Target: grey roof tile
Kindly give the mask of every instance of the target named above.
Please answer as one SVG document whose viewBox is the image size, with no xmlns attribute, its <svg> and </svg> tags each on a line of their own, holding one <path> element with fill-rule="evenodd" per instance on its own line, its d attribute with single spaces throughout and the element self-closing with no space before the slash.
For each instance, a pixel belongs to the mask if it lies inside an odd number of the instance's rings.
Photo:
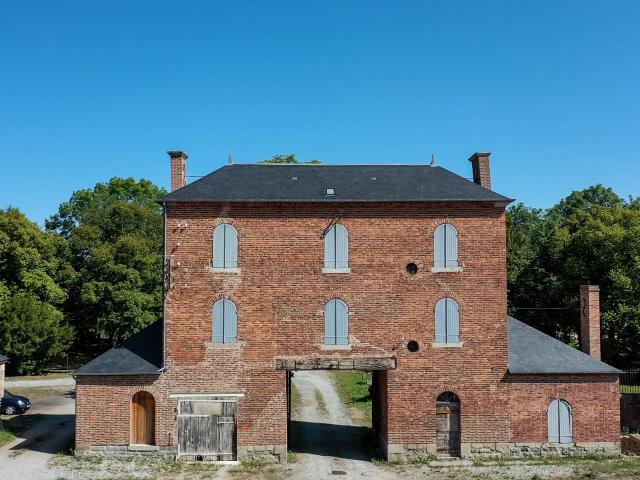
<svg viewBox="0 0 640 480">
<path fill-rule="evenodd" d="M 76 371 L 76 375 L 115 375 L 138 374 L 157 374 L 162 365 L 162 321 L 157 321 L 136 334 L 130 337 L 121 344 L 109 350 L 83 366 Z"/>
<path fill-rule="evenodd" d="M 8 358 L 5 356 L 1 354 L 0 355 L 0 362 L 4 363 L 4 362 L 8 361 Z"/>
<path fill-rule="evenodd" d="M 288 165 L 266 164 L 237 164 L 225 166 L 198 180 L 161 198 L 160 202 L 181 201 L 241 201 L 336 202 L 402 201 L 482 201 L 511 202 L 512 200 L 438 166 L 422 165 Z M 334 189 L 335 195 L 327 195 L 327 188 Z"/>
<path fill-rule="evenodd" d="M 621 371 L 582 352 L 512 317 L 508 317 L 509 341 L 509 372 L 515 374 L 619 374 Z"/>
</svg>

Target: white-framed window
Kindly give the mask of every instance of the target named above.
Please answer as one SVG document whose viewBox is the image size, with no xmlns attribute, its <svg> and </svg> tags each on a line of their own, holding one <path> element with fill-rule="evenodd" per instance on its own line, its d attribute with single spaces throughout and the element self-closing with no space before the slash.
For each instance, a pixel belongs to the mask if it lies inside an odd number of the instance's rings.
<svg viewBox="0 0 640 480">
<path fill-rule="evenodd" d="M 553 443 L 568 444 L 573 443 L 572 430 L 572 413 L 570 405 L 565 401 L 557 398 L 550 403 L 547 414 L 548 416 L 548 442 Z"/>
<path fill-rule="evenodd" d="M 348 232 L 344 226 L 340 224 L 333 224 L 327 231 L 324 238 L 324 269 L 347 269 L 349 266 L 349 243 Z"/>
<path fill-rule="evenodd" d="M 460 343 L 460 323 L 459 306 L 456 301 L 450 298 L 443 298 L 436 303 L 435 316 L 435 339 L 436 343 Z"/>
<path fill-rule="evenodd" d="M 214 229 L 213 236 L 213 268 L 230 269 L 238 268 L 238 235 L 236 230 L 231 224 L 220 224 Z"/>
<path fill-rule="evenodd" d="M 216 302 L 213 307 L 212 330 L 212 341 L 215 343 L 235 343 L 237 340 L 237 309 L 235 304 L 231 300 L 223 299 Z"/>
<path fill-rule="evenodd" d="M 441 224 L 435 229 L 434 236 L 434 268 L 455 268 L 459 267 L 458 254 L 458 232 L 452 224 Z"/>
<path fill-rule="evenodd" d="M 349 345 L 349 311 L 347 305 L 342 300 L 334 299 L 326 304 L 324 318 L 325 324 L 324 333 L 326 345 Z"/>
</svg>

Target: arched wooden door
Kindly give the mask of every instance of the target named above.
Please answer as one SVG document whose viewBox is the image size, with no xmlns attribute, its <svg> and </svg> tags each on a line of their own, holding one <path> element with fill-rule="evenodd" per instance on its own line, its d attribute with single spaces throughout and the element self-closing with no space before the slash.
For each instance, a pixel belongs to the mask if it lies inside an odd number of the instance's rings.
<svg viewBox="0 0 640 480">
<path fill-rule="evenodd" d="M 138 445 L 154 445 L 155 433 L 155 401 L 152 395 L 147 392 L 142 391 L 135 394 L 132 399 L 131 408 L 131 444 Z"/>
</svg>

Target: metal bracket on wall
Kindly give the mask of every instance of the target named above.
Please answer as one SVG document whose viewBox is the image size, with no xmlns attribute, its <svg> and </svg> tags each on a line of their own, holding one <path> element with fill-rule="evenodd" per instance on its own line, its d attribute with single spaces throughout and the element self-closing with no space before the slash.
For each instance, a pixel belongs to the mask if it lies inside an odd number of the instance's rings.
<svg viewBox="0 0 640 480">
<path fill-rule="evenodd" d="M 344 209 L 343 208 L 339 208 L 336 214 L 325 229 L 324 230 L 320 238 L 324 238 L 329 230 L 335 225 L 337 224 L 342 217 L 344 213 Z"/>
<path fill-rule="evenodd" d="M 164 291 L 167 292 L 175 288 L 175 274 L 176 266 L 174 261 L 170 258 L 166 258 L 164 264 L 163 281 Z"/>
</svg>

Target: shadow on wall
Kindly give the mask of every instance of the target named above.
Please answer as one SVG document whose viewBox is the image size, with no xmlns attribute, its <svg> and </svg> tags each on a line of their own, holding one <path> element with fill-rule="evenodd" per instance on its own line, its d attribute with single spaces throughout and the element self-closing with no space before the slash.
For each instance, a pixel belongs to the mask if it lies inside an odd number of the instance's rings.
<svg viewBox="0 0 640 480">
<path fill-rule="evenodd" d="M 640 432 L 640 394 L 622 394 L 620 401 L 621 402 L 620 409 L 621 428 L 623 431 Z"/>
<path fill-rule="evenodd" d="M 375 435 L 373 429 L 369 427 L 351 426 L 299 421 L 291 421 L 289 425 L 290 431 L 290 443 L 289 448 L 292 452 L 359 460 L 368 460 L 375 455 L 376 445 Z"/>
</svg>

